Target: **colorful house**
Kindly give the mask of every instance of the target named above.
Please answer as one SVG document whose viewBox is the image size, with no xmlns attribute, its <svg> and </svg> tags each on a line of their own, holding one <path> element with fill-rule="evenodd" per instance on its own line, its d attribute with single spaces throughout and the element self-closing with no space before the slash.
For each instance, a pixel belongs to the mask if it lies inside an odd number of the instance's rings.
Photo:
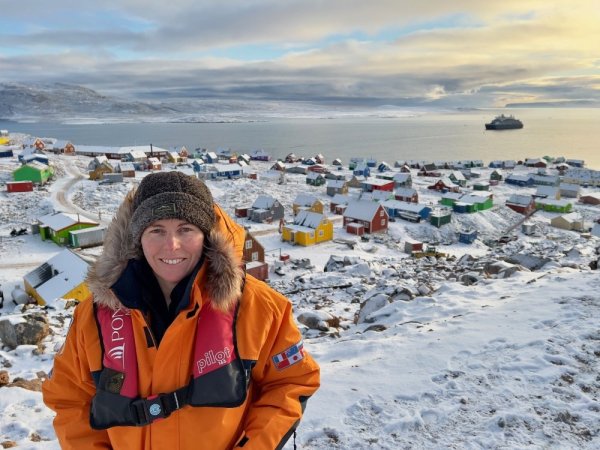
<svg viewBox="0 0 600 450">
<path fill-rule="evenodd" d="M 330 213 L 342 215 L 347 207 L 349 202 L 355 199 L 348 195 L 342 194 L 335 194 L 331 200 L 330 205 Z"/>
<path fill-rule="evenodd" d="M 246 266 L 246 273 L 251 275 L 258 279 L 263 281 L 268 278 L 268 265 L 265 261 L 265 253 L 264 248 L 252 234 L 248 232 L 246 232 L 243 251 L 243 256 L 242 258 Z"/>
<path fill-rule="evenodd" d="M 508 184 L 524 187 L 522 186 L 532 186 L 534 183 L 533 176 L 528 174 L 526 175 L 513 174 L 508 175 L 505 179 L 505 183 Z"/>
<path fill-rule="evenodd" d="M 324 214 L 307 211 L 300 211 L 294 220 L 294 224 L 290 225 L 285 225 L 282 230 L 282 240 L 297 245 L 308 246 L 331 240 L 333 239 L 333 224 Z"/>
<path fill-rule="evenodd" d="M 445 177 L 438 180 L 432 185 L 427 187 L 428 189 L 443 192 L 459 192 L 460 190 L 459 186 L 455 185 L 453 181 L 449 177 Z"/>
<path fill-rule="evenodd" d="M 69 241 L 69 232 L 86 228 L 97 227 L 100 224 L 84 218 L 83 221 L 78 214 L 71 214 L 59 212 L 57 213 L 49 214 L 38 218 L 40 235 L 43 240 L 51 239 L 51 240 L 60 245 L 67 245 Z"/>
<path fill-rule="evenodd" d="M 322 173 L 315 172 L 310 170 L 307 174 L 306 179 L 306 184 L 312 185 L 315 186 L 320 186 L 326 184 L 326 179 Z"/>
<path fill-rule="evenodd" d="M 348 194 L 348 185 L 346 180 L 328 180 L 326 188 L 326 192 L 328 196 L 334 196 L 337 194 Z"/>
<path fill-rule="evenodd" d="M 259 195 L 248 212 L 248 218 L 254 222 L 265 222 L 269 223 L 280 220 L 284 217 L 284 209 L 282 204 L 277 200 L 271 196 L 267 195 Z"/>
<path fill-rule="evenodd" d="M 343 216 L 343 225 L 348 232 L 348 227 L 353 228 L 360 224 L 364 229 L 364 233 L 369 233 L 386 232 L 388 228 L 389 216 L 382 204 L 370 201 L 360 200 L 349 202 Z"/>
<path fill-rule="evenodd" d="M 402 172 L 394 175 L 393 180 L 395 184 L 395 188 L 408 188 L 412 186 L 412 178 L 410 172 Z"/>
<path fill-rule="evenodd" d="M 297 195 L 293 202 L 292 206 L 293 210 L 293 214 L 296 215 L 302 210 L 306 210 L 322 214 L 324 210 L 324 204 L 316 197 L 310 194 L 301 193 Z"/>
<path fill-rule="evenodd" d="M 552 218 L 550 222 L 551 226 L 562 229 L 567 230 L 583 232 L 585 228 L 585 222 L 583 218 L 579 212 L 573 212 L 568 214 L 559 216 Z"/>
<path fill-rule="evenodd" d="M 429 217 L 430 224 L 438 228 L 442 226 L 451 222 L 452 215 L 451 210 L 447 208 L 437 209 L 433 210 Z"/>
<path fill-rule="evenodd" d="M 539 199 L 535 199 L 535 203 L 536 209 L 545 211 L 549 212 L 566 213 L 571 212 L 572 208 L 572 204 L 568 200 L 564 199 L 557 200 L 553 199 L 541 199 L 537 198 Z"/>
<path fill-rule="evenodd" d="M 364 192 L 384 191 L 389 192 L 393 192 L 395 184 L 393 180 L 388 180 L 376 178 L 375 179 L 371 179 L 363 181 L 361 187 Z"/>
<path fill-rule="evenodd" d="M 88 269 L 88 264 L 82 259 L 67 249 L 64 250 L 24 276 L 24 283 L 25 291 L 40 304 L 43 305 L 58 298 L 73 299 L 81 301 L 86 299 L 91 295 L 85 283 L 85 279 Z"/>
<path fill-rule="evenodd" d="M 423 219 L 427 219 L 432 210 L 430 207 L 423 205 L 395 200 L 386 200 L 382 204 L 390 217 L 399 218 L 414 222 L 419 222 Z"/>
<path fill-rule="evenodd" d="M 528 215 L 532 213 L 536 208 L 535 199 L 530 195 L 513 194 L 506 200 L 505 205 L 511 209 L 519 213 L 524 215 Z"/>
<path fill-rule="evenodd" d="M 94 169 L 89 172 L 89 180 L 102 180 L 105 174 L 114 173 L 114 168 L 110 162 L 107 159 Z"/>
<path fill-rule="evenodd" d="M 418 193 L 415 189 L 411 188 L 396 188 L 394 192 L 394 196 L 396 200 L 405 202 L 418 203 L 419 198 Z"/>
<path fill-rule="evenodd" d="M 36 184 L 45 184 L 54 174 L 54 170 L 51 166 L 34 161 L 24 165 L 13 171 L 13 181 L 30 181 Z"/>
</svg>

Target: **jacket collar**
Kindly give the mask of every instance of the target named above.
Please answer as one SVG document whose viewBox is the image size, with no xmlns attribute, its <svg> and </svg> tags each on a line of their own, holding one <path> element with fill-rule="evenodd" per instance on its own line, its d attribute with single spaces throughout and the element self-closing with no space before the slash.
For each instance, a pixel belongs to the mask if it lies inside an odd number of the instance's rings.
<svg viewBox="0 0 600 450">
<path fill-rule="evenodd" d="M 193 283 L 202 286 L 202 292 L 206 294 L 215 309 L 226 311 L 233 307 L 241 294 L 244 275 L 241 260 L 245 235 L 244 229 L 233 221 L 218 205 L 214 205 L 217 220 L 204 248 L 205 268 L 198 273 Z M 89 269 L 86 281 L 96 304 L 115 310 L 124 306 L 111 288 L 123 274 L 130 260 L 142 258 L 136 245 L 132 242 L 129 232 L 132 213 L 132 202 L 135 188 L 127 194 L 115 215 L 105 237 L 103 252 Z"/>
</svg>

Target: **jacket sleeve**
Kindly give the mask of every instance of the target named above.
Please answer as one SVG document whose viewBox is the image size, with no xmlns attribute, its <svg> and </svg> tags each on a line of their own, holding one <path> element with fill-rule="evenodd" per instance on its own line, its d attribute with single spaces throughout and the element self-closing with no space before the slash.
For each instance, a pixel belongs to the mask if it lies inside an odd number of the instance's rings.
<svg viewBox="0 0 600 450">
<path fill-rule="evenodd" d="M 265 330 L 266 338 L 256 366 L 253 371 L 252 403 L 244 425 L 245 436 L 237 446 L 252 450 L 281 449 L 298 426 L 308 399 L 320 386 L 320 368 L 305 349 L 301 350 L 302 356 L 299 361 L 293 362 L 298 356 L 282 363 L 285 351 L 291 349 L 293 353 L 297 346 L 302 344 L 302 336 L 295 323 L 290 302 L 284 297 L 273 291 L 277 307 L 269 328 Z"/>
<path fill-rule="evenodd" d="M 90 404 L 95 391 L 95 385 L 91 375 L 92 369 L 89 362 L 95 356 L 99 365 L 100 357 L 100 344 L 91 306 L 82 304 L 76 307 L 72 323 L 62 349 L 55 356 L 53 369 L 49 378 L 42 384 L 43 398 L 46 405 L 57 413 L 53 423 L 62 450 L 112 449 L 107 431 L 93 430 L 90 425 Z M 87 308 L 86 314 L 81 314 L 81 310 Z"/>
</svg>

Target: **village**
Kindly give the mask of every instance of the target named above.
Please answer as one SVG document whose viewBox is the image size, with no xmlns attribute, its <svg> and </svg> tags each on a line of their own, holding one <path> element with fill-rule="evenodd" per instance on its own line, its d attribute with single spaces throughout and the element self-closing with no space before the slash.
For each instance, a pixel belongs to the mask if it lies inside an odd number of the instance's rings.
<svg viewBox="0 0 600 450">
<path fill-rule="evenodd" d="M 443 257 L 453 254 L 439 249 L 443 245 L 460 244 L 471 245 L 477 240 L 489 248 L 516 240 L 520 236 L 542 236 L 551 228 L 579 233 L 584 237 L 599 236 L 600 171 L 585 169 L 585 161 L 550 157 L 492 161 L 485 167 L 483 161 L 395 161 L 393 165 L 365 157 L 352 157 L 345 168 L 339 158 L 327 165 L 322 154 L 306 158 L 290 154 L 284 159 L 273 162 L 265 150 L 239 155 L 229 149 L 187 151 L 186 147 L 167 149 L 150 146 L 121 147 L 75 146 L 71 142 L 25 136 L 14 139 L 3 129 L 0 144 L 0 184 L 5 185 L 4 202 L 15 198 L 19 204 L 28 192 L 43 192 L 63 174 L 68 175 L 65 164 L 70 161 L 76 168 L 76 181 L 88 180 L 85 192 L 121 189 L 150 171 L 181 170 L 206 180 L 211 188 L 226 180 L 265 185 L 252 199 L 252 189 L 239 187 L 247 194 L 226 202 L 231 214 L 248 230 L 244 258 L 248 273 L 267 281 L 282 275 L 295 246 L 307 247 L 331 241 L 355 249 L 357 237 L 363 242 L 385 242 L 393 235 L 405 255 Z M 92 206 L 76 185 L 71 185 L 72 201 L 65 201 L 64 211 L 57 210 L 17 223 L 6 220 L 1 233 L 13 236 L 31 233 L 66 249 L 25 275 L 22 286 L 13 297 L 33 299 L 41 304 L 58 297 L 82 300 L 89 295 L 84 282 L 88 262 L 73 255 L 70 250 L 100 247 L 113 211 Z M 269 264 L 265 257 L 265 249 L 256 236 L 278 232 L 281 242 L 278 257 Z M 487 211 L 511 218 L 501 227 L 478 227 L 472 216 Z M 58 277 L 67 267 L 72 274 L 65 286 L 56 286 Z M 270 194 L 274 187 L 287 185 L 285 199 Z M 424 234 L 408 224 L 429 224 Z M 399 231 L 398 222 L 405 223 L 404 229 Z"/>
<path fill-rule="evenodd" d="M 597 353 L 596 307 L 589 294 L 595 290 L 600 252 L 598 229 L 600 194 L 598 171 L 586 168 L 583 161 L 558 158 L 525 158 L 520 161 L 379 161 L 365 157 L 328 161 L 321 153 L 305 159 L 291 155 L 276 162 L 262 149 L 246 155 L 229 150 L 164 149 L 151 146 L 109 148 L 77 146 L 68 151 L 57 141 L 3 133 L 0 167 L 0 315 L 0 407 L 11 412 L 0 434 L 0 444 L 58 449 L 52 426 L 52 414 L 41 402 L 40 389 L 65 338 L 75 304 L 90 296 L 84 280 L 89 266 L 101 251 L 105 232 L 124 195 L 152 170 L 179 170 L 205 179 L 216 201 L 248 232 L 243 255 L 247 271 L 289 297 L 307 346 L 322 366 L 323 386 L 309 408 L 299 436 L 300 448 L 360 448 L 385 436 L 397 448 L 416 443 L 427 449 L 431 439 L 462 443 L 463 429 L 471 424 L 483 440 L 561 445 L 567 435 L 571 446 L 592 445 L 597 414 Z M 388 372 L 401 373 L 402 384 L 388 384 Z M 498 406 L 516 402 L 514 392 L 519 392 L 513 413 Z M 421 364 L 420 354 L 428 355 L 429 364 Z M 498 369 L 498 361 L 506 361 L 506 369 Z M 438 422 L 428 422 L 432 410 Z M 399 425 L 403 432 L 388 431 Z M 454 413 L 459 398 L 460 414 Z"/>
</svg>

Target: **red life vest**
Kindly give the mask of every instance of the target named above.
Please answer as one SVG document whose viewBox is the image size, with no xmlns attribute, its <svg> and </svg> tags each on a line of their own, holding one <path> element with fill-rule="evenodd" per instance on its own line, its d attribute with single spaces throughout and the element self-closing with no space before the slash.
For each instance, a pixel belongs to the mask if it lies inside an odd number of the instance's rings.
<svg viewBox="0 0 600 450">
<path fill-rule="evenodd" d="M 164 393 L 144 399 L 139 397 L 137 359 L 130 311 L 126 309 L 111 310 L 105 307 L 95 307 L 95 313 L 103 347 L 103 368 L 96 377 L 96 394 L 91 401 L 90 422 L 93 428 L 104 429 L 114 426 L 147 425 L 157 419 L 168 417 L 172 412 L 187 405 L 204 406 L 237 407 L 245 401 L 250 379 L 250 372 L 255 362 L 240 360 L 235 339 L 235 323 L 237 309 L 225 314 L 214 309 L 208 304 L 203 307 L 198 315 L 193 353 L 194 357 L 190 383 L 170 393 Z"/>
</svg>

